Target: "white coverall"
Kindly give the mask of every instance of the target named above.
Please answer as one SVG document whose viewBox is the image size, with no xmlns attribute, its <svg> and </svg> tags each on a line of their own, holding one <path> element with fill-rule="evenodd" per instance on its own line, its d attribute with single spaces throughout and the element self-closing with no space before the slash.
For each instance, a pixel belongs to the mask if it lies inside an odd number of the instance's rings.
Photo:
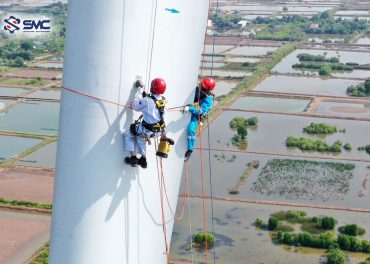
<svg viewBox="0 0 370 264">
<path fill-rule="evenodd" d="M 146 138 L 155 138 L 161 136 L 162 132 L 155 133 L 150 131 L 143 127 L 144 126 L 140 123 L 136 126 L 137 136 L 132 135 L 130 130 L 125 131 L 124 138 L 125 150 L 131 152 L 138 153 L 143 156 L 146 156 Z M 161 120 L 160 113 L 155 104 L 154 100 L 148 96 L 143 98 L 142 94 L 144 89 L 139 88 L 135 96 L 135 100 L 132 104 L 132 109 L 136 111 L 142 112 L 143 119 L 146 123 L 151 124 L 157 123 Z M 155 94 L 152 95 L 158 100 L 162 100 L 162 96 Z"/>
</svg>

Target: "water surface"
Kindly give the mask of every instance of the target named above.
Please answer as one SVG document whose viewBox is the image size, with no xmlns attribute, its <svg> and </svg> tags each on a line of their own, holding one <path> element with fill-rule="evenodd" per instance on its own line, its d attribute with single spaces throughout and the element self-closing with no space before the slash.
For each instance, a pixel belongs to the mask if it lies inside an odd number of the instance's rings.
<svg viewBox="0 0 370 264">
<path fill-rule="evenodd" d="M 4 136 L 0 135 L 0 163 L 4 160 L 8 159 L 27 150 L 28 149 L 42 142 L 42 141 L 43 140 L 18 137 L 8 136 Z"/>
</svg>

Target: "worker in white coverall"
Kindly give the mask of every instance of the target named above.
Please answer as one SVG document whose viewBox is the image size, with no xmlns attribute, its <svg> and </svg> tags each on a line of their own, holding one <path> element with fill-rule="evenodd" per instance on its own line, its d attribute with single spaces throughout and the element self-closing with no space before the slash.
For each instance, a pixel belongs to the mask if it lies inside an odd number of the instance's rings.
<svg viewBox="0 0 370 264">
<path fill-rule="evenodd" d="M 154 78 L 151 83 L 150 94 L 145 93 L 141 82 L 136 80 L 135 85 L 138 90 L 135 96 L 135 100 L 129 105 L 133 110 L 141 112 L 142 116 L 132 124 L 130 126 L 130 130 L 124 133 L 124 137 L 125 149 L 130 152 L 131 156 L 125 158 L 125 163 L 134 167 L 140 166 L 147 169 L 146 150 L 147 141 L 149 143 L 151 138 L 156 138 L 164 134 L 165 130 L 165 124 L 164 119 L 166 100 L 162 95 L 166 89 L 166 84 L 164 80 L 160 78 Z M 137 153 L 141 155 L 139 159 Z"/>
</svg>

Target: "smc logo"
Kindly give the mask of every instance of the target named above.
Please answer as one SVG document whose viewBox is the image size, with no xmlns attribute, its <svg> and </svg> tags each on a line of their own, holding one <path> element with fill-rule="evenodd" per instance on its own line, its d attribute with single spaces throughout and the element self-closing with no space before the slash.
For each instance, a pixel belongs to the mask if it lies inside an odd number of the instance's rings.
<svg viewBox="0 0 370 264">
<path fill-rule="evenodd" d="M 4 30 L 11 32 L 9 33 L 13 33 L 18 30 L 23 30 L 23 32 L 50 32 L 51 27 L 50 25 L 50 21 L 49 19 L 37 20 L 31 19 L 27 19 L 23 20 L 23 23 L 21 23 L 21 19 L 15 17 L 15 16 L 11 16 L 7 19 L 3 19 L 5 23 Z M 23 27 L 20 25 L 23 24 Z"/>
</svg>

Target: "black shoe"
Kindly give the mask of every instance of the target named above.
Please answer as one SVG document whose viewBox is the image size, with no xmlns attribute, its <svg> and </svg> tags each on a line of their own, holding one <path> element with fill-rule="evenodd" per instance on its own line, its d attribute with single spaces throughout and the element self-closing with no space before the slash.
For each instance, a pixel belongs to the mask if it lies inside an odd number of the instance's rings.
<svg viewBox="0 0 370 264">
<path fill-rule="evenodd" d="M 130 157 L 126 157 L 124 161 L 125 161 L 125 163 L 132 166 L 133 167 L 137 167 L 138 165 L 139 160 L 136 156 L 132 156 Z"/>
<path fill-rule="evenodd" d="M 185 160 L 183 161 L 187 162 L 189 160 L 191 156 L 193 151 L 191 150 L 187 150 L 185 154 Z"/>
<path fill-rule="evenodd" d="M 138 165 L 139 165 L 144 169 L 148 168 L 147 167 L 147 163 L 146 158 L 142 157 L 138 160 Z"/>
</svg>

